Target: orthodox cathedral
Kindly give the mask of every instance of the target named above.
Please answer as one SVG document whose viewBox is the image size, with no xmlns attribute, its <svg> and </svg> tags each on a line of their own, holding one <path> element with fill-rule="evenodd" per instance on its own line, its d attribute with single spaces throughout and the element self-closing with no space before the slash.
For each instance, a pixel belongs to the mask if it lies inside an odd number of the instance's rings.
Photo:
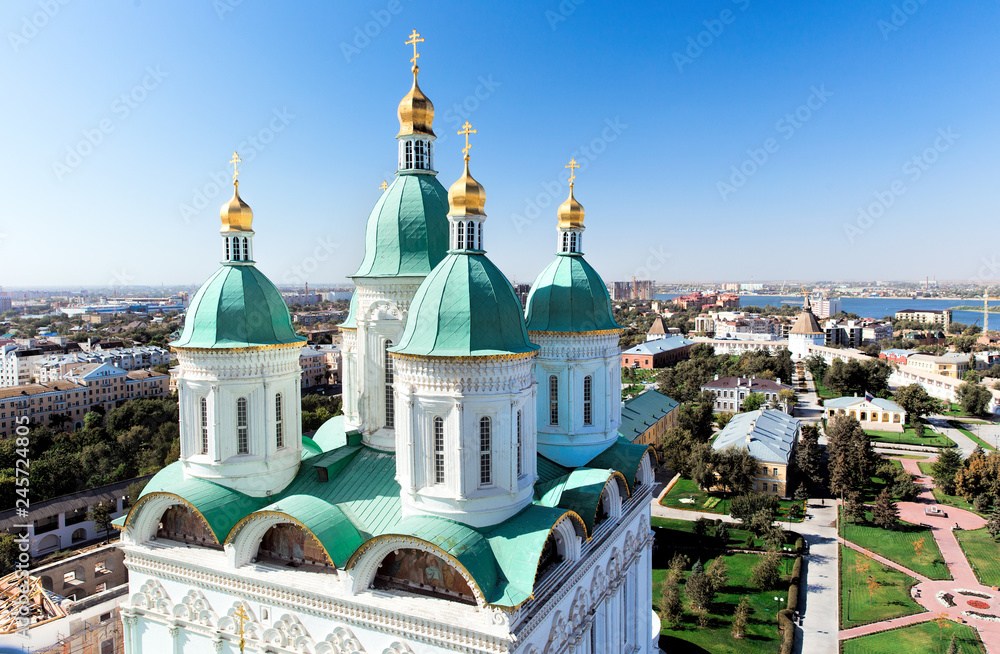
<svg viewBox="0 0 1000 654">
<path fill-rule="evenodd" d="M 539 272 L 523 310 L 508 279 L 486 256 L 486 190 L 470 173 L 470 125 L 465 123 L 464 171 L 447 192 L 436 177 L 432 104 L 417 84 L 417 33 L 413 32 L 412 87 L 399 104 L 398 172 L 371 210 L 348 317 L 341 326 L 344 411 L 308 438 L 301 433 L 299 352 L 305 341 L 294 332 L 287 307 L 275 286 L 254 266 L 252 210 L 241 197 L 236 173 L 232 200 L 221 208 L 221 266 L 195 294 L 174 349 L 179 359 L 180 460 L 159 471 L 119 525 L 131 585 L 123 610 L 125 651 L 136 654 L 221 652 L 415 654 L 438 652 L 581 654 L 654 652 L 659 623 L 652 611 L 650 501 L 655 459 L 650 449 L 621 438 L 619 331 L 605 284 L 583 256 L 584 210 L 573 194 L 575 162 L 570 161 L 570 195 L 557 210 L 556 258 Z"/>
</svg>

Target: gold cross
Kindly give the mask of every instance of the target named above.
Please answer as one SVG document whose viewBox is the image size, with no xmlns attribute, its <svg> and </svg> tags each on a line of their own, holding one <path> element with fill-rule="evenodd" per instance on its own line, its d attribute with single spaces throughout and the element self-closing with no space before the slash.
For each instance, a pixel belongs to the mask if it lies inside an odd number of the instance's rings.
<svg viewBox="0 0 1000 654">
<path fill-rule="evenodd" d="M 245 643 L 244 632 L 244 621 L 250 619 L 243 605 L 241 604 L 235 612 L 235 616 L 240 618 L 240 627 L 239 631 L 240 639 L 239 644 L 240 652 L 244 652 Z"/>
<path fill-rule="evenodd" d="M 237 181 L 238 173 L 238 165 L 242 160 L 234 150 L 232 159 L 230 161 L 234 166 L 234 173 L 233 178 L 234 182 Z"/>
<path fill-rule="evenodd" d="M 388 186 L 386 179 L 385 181 L 384 179 L 379 187 L 379 189 L 384 191 L 385 190 L 389 187 Z"/>
<path fill-rule="evenodd" d="M 414 29 L 409 39 L 404 43 L 413 46 L 414 57 L 410 60 L 416 67 L 417 61 L 420 55 L 417 52 L 417 43 L 425 41 L 420 37 L 419 33 Z"/>
<path fill-rule="evenodd" d="M 462 151 L 468 159 L 468 152 L 471 147 L 469 143 L 469 133 L 477 133 L 477 129 L 472 129 L 472 124 L 468 121 L 461 127 L 464 128 L 456 133 L 459 135 L 465 135 L 465 146 Z"/>
<path fill-rule="evenodd" d="M 569 164 L 563 167 L 569 168 L 571 170 L 571 174 L 569 178 L 569 182 L 572 187 L 575 179 L 575 168 L 579 168 L 580 166 L 575 160 L 575 158 L 571 158 Z"/>
</svg>

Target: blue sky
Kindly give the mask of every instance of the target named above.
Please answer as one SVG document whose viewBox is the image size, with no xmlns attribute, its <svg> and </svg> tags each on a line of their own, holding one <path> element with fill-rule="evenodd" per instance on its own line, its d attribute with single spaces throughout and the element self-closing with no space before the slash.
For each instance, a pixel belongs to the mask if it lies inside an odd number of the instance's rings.
<svg viewBox="0 0 1000 654">
<path fill-rule="evenodd" d="M 572 155 L 581 162 L 575 194 L 587 209 L 586 255 L 607 281 L 635 276 L 661 281 L 774 279 L 997 279 L 992 233 L 1000 207 L 1000 168 L 998 2 L 849 0 L 833 3 L 765 3 L 758 0 L 697 0 L 634 4 L 579 0 L 520 2 L 315 2 L 107 0 L 5 1 L 0 52 L 6 87 L 0 114 L 5 133 L 0 164 L 5 199 L 0 217 L 0 285 L 200 284 L 219 265 L 218 208 L 228 197 L 227 162 L 234 148 L 241 149 L 241 195 L 255 209 L 255 259 L 276 283 L 340 283 L 361 262 L 364 225 L 381 181 L 395 172 L 396 105 L 409 88 L 409 31 L 421 32 L 421 87 L 436 105 L 436 167 L 446 188 L 461 172 L 461 142 L 454 132 L 466 118 L 474 124 L 472 172 L 487 189 L 487 248 L 492 259 L 514 280 L 530 282 L 555 252 L 555 208 L 566 194 L 564 165 Z"/>
</svg>

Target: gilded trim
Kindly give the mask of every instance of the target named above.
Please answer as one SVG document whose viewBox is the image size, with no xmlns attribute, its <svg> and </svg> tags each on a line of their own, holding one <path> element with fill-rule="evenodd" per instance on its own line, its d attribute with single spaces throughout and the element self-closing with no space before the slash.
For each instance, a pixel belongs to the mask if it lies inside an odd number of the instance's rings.
<svg viewBox="0 0 1000 654">
<path fill-rule="evenodd" d="M 395 358 L 419 361 L 420 360 L 447 363 L 466 363 L 472 361 L 489 361 L 512 360 L 525 359 L 533 357 L 538 354 L 538 349 L 523 353 L 514 353 L 491 355 L 475 355 L 451 357 L 444 357 L 429 355 L 419 355 L 395 352 L 390 351 L 390 354 Z"/>
<path fill-rule="evenodd" d="M 547 336 L 564 336 L 570 334 L 576 336 L 597 336 L 619 334 L 624 331 L 625 328 L 621 327 L 616 329 L 585 331 L 538 331 L 528 330 L 528 335 L 537 334 Z"/>
<path fill-rule="evenodd" d="M 175 499 L 178 503 L 183 505 L 194 511 L 203 522 L 205 526 L 215 539 L 216 544 L 222 545 L 210 524 L 199 509 L 190 502 L 181 496 L 174 493 L 163 491 L 154 491 L 139 498 L 129 511 L 122 529 L 128 529 L 131 525 L 133 515 L 137 515 L 138 510 L 152 499 L 167 498 Z"/>
<path fill-rule="evenodd" d="M 555 520 L 546 537 L 546 541 L 551 537 L 557 525 L 565 518 L 569 515 L 570 521 L 574 520 L 578 522 L 584 534 L 588 533 L 585 522 L 579 514 L 571 510 L 567 510 L 556 520 Z M 527 602 L 534 599 L 534 590 L 538 582 L 538 577 L 541 560 L 541 551 L 538 560 L 533 578 L 531 592 L 527 598 L 513 607 L 497 607 L 507 609 L 512 612 Z M 587 535 L 587 542 L 591 539 L 591 535 Z"/>
<path fill-rule="evenodd" d="M 248 524 L 258 519 L 276 518 L 285 519 L 303 529 L 319 544 L 331 566 L 336 570 L 337 567 L 323 542 L 318 538 L 312 530 L 299 520 L 286 513 L 281 511 L 268 510 L 266 511 L 255 511 L 246 516 L 237 523 L 230 531 L 223 544 L 231 544 L 239 534 L 239 531 Z"/>
<path fill-rule="evenodd" d="M 233 353 L 250 352 L 291 348 L 295 347 L 301 348 L 308 342 L 308 338 L 302 340 L 289 343 L 257 345 L 227 348 L 223 347 L 217 348 L 207 348 L 180 346 L 176 346 L 170 345 L 170 350 L 176 352 L 180 351 L 209 354 L 216 353 L 224 353 L 228 354 Z"/>
</svg>

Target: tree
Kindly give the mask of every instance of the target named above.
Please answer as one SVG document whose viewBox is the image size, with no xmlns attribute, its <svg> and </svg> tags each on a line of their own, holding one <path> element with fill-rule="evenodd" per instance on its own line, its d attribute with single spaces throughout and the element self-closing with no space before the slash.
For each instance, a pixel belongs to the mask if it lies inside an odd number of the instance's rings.
<svg viewBox="0 0 1000 654">
<path fill-rule="evenodd" d="M 966 460 L 963 467 L 956 472 L 955 481 L 956 492 L 969 502 L 974 501 L 977 496 L 985 494 L 995 498 L 1000 497 L 1000 454 L 994 452 L 987 456 L 981 449 L 977 447 L 976 451 Z"/>
<path fill-rule="evenodd" d="M 5 576 L 14 570 L 14 567 L 18 560 L 20 550 L 15 535 L 8 533 L 0 533 L 0 577 Z"/>
<path fill-rule="evenodd" d="M 95 411 L 88 411 L 84 416 L 84 428 L 88 430 L 95 429 L 103 425 L 104 416 L 100 413 Z"/>
<path fill-rule="evenodd" d="M 1000 502 L 996 502 L 991 515 L 986 525 L 987 532 L 996 540 L 1000 537 Z"/>
<path fill-rule="evenodd" d="M 800 502 L 803 502 L 808 500 L 810 496 L 809 492 L 804 482 L 798 485 L 793 495 L 793 499 Z"/>
<path fill-rule="evenodd" d="M 688 477 L 701 488 L 707 490 L 716 485 L 715 469 L 716 453 L 708 443 L 700 442 L 695 442 L 691 447 L 687 463 Z"/>
<path fill-rule="evenodd" d="M 926 539 L 923 538 L 913 541 L 914 554 L 918 557 L 922 554 L 925 548 L 925 540 Z"/>
<path fill-rule="evenodd" d="M 770 516 L 769 522 L 773 522 L 773 518 L 777 515 L 780 504 L 778 498 L 774 496 L 755 493 L 746 493 L 732 498 L 730 505 L 730 513 L 732 517 L 740 521 L 745 527 L 749 527 L 755 515 L 763 513 Z"/>
<path fill-rule="evenodd" d="M 678 426 L 674 426 L 667 429 L 661 440 L 661 452 L 664 465 L 683 477 L 689 478 L 689 473 L 688 461 L 692 445 L 694 441 L 689 431 Z"/>
<path fill-rule="evenodd" d="M 722 412 L 715 414 L 714 419 L 717 427 L 721 430 L 725 428 L 733 417 L 735 413 L 729 412 Z"/>
<path fill-rule="evenodd" d="M 878 581 L 873 575 L 869 575 L 867 581 L 867 588 L 869 593 L 870 601 L 871 602 L 873 601 L 875 592 L 882 586 Z"/>
<path fill-rule="evenodd" d="M 909 422 L 915 422 L 920 418 L 932 413 L 940 412 L 940 402 L 928 394 L 926 390 L 921 384 L 913 383 L 899 389 L 895 395 L 895 401 L 905 412 Z"/>
<path fill-rule="evenodd" d="M 988 406 L 992 398 L 990 391 L 985 387 L 977 383 L 963 382 L 956 391 L 956 397 L 960 405 L 965 413 L 973 415 L 986 415 L 988 412 Z"/>
<path fill-rule="evenodd" d="M 715 535 L 717 539 L 719 539 L 724 548 L 728 543 L 729 537 L 729 528 L 726 522 L 720 522 L 715 530 Z"/>
<path fill-rule="evenodd" d="M 765 396 L 761 393 L 752 392 L 752 393 L 747 394 L 742 403 L 742 411 L 747 412 L 754 411 L 762 407 L 766 403 Z"/>
<path fill-rule="evenodd" d="M 113 504 L 110 502 L 100 502 L 90 508 L 87 514 L 87 519 L 93 522 L 96 528 L 105 532 L 105 540 L 109 540 L 110 531 L 112 527 L 112 518 Z"/>
<path fill-rule="evenodd" d="M 683 573 L 686 569 L 689 563 L 688 557 L 680 553 L 676 553 L 671 559 L 668 568 L 668 576 L 673 578 L 678 582 L 683 577 Z"/>
<path fill-rule="evenodd" d="M 820 355 L 811 355 L 804 360 L 806 367 L 810 372 L 814 380 L 822 381 L 829 367 L 825 359 Z"/>
<path fill-rule="evenodd" d="M 682 606 L 677 579 L 669 574 L 665 579 L 661 588 L 661 603 L 660 607 L 662 616 L 665 622 L 676 624 L 681 614 Z"/>
<path fill-rule="evenodd" d="M 694 610 L 707 609 L 714 598 L 715 594 L 715 590 L 711 581 L 704 572 L 693 571 L 688 577 L 685 583 L 685 594 L 691 603 Z"/>
<path fill-rule="evenodd" d="M 739 639 L 745 635 L 751 609 L 748 596 L 744 595 L 741 599 L 735 611 L 733 619 L 732 634 L 733 637 Z"/>
<path fill-rule="evenodd" d="M 865 515 L 865 506 L 861 499 L 861 494 L 857 491 L 850 491 L 847 495 L 843 507 L 843 517 L 850 522 L 856 522 L 860 519 L 864 519 Z"/>
<path fill-rule="evenodd" d="M 708 567 L 706 571 L 706 575 L 711 583 L 716 593 L 725 586 L 728 580 L 728 567 L 723 556 L 717 556 Z"/>
<path fill-rule="evenodd" d="M 800 438 L 795 450 L 795 462 L 800 472 L 812 483 L 818 485 L 821 481 L 821 460 L 822 452 L 818 442 L 819 436 L 819 430 L 817 424 L 802 425 Z"/>
<path fill-rule="evenodd" d="M 763 554 L 758 562 L 751 571 L 751 583 L 760 590 L 769 590 L 774 588 L 780 579 L 778 566 L 780 557 L 777 551 L 772 550 Z"/>
<path fill-rule="evenodd" d="M 678 426 L 688 431 L 696 441 L 709 442 L 713 433 L 715 393 L 709 391 L 702 391 L 696 402 L 684 403 L 678 408 Z"/>
<path fill-rule="evenodd" d="M 955 478 L 957 471 L 963 467 L 963 463 L 961 455 L 957 447 L 950 447 L 940 449 L 937 457 L 931 467 L 931 474 L 935 484 L 946 495 L 955 495 Z"/>
<path fill-rule="evenodd" d="M 700 517 L 694 522 L 693 529 L 694 534 L 700 538 L 706 534 L 708 525 L 708 521 L 704 517 Z"/>
<path fill-rule="evenodd" d="M 797 393 L 792 389 L 781 389 L 778 393 L 778 399 L 782 404 L 786 412 L 790 414 L 792 409 L 796 405 L 798 398 Z"/>
<path fill-rule="evenodd" d="M 870 437 L 861 427 L 859 422 L 854 417 L 846 415 L 838 415 L 831 420 L 827 429 L 830 478 L 830 488 L 833 493 L 843 496 L 852 489 L 865 487 L 868 483 L 876 457 L 871 445 Z"/>
<path fill-rule="evenodd" d="M 692 567 L 692 572 L 695 573 L 700 574 L 704 573 L 704 565 L 699 558 Z"/>
<path fill-rule="evenodd" d="M 893 497 L 887 488 L 883 488 L 876 500 L 873 510 L 873 523 L 877 526 L 884 529 L 893 529 L 897 525 L 898 519 L 898 507 Z"/>
<path fill-rule="evenodd" d="M 714 469 L 718 479 L 718 484 L 729 494 L 735 493 L 740 494 L 747 493 L 753 486 L 759 466 L 757 459 L 751 455 L 746 448 L 734 446 L 727 447 L 720 451 L 715 452 Z"/>
</svg>

